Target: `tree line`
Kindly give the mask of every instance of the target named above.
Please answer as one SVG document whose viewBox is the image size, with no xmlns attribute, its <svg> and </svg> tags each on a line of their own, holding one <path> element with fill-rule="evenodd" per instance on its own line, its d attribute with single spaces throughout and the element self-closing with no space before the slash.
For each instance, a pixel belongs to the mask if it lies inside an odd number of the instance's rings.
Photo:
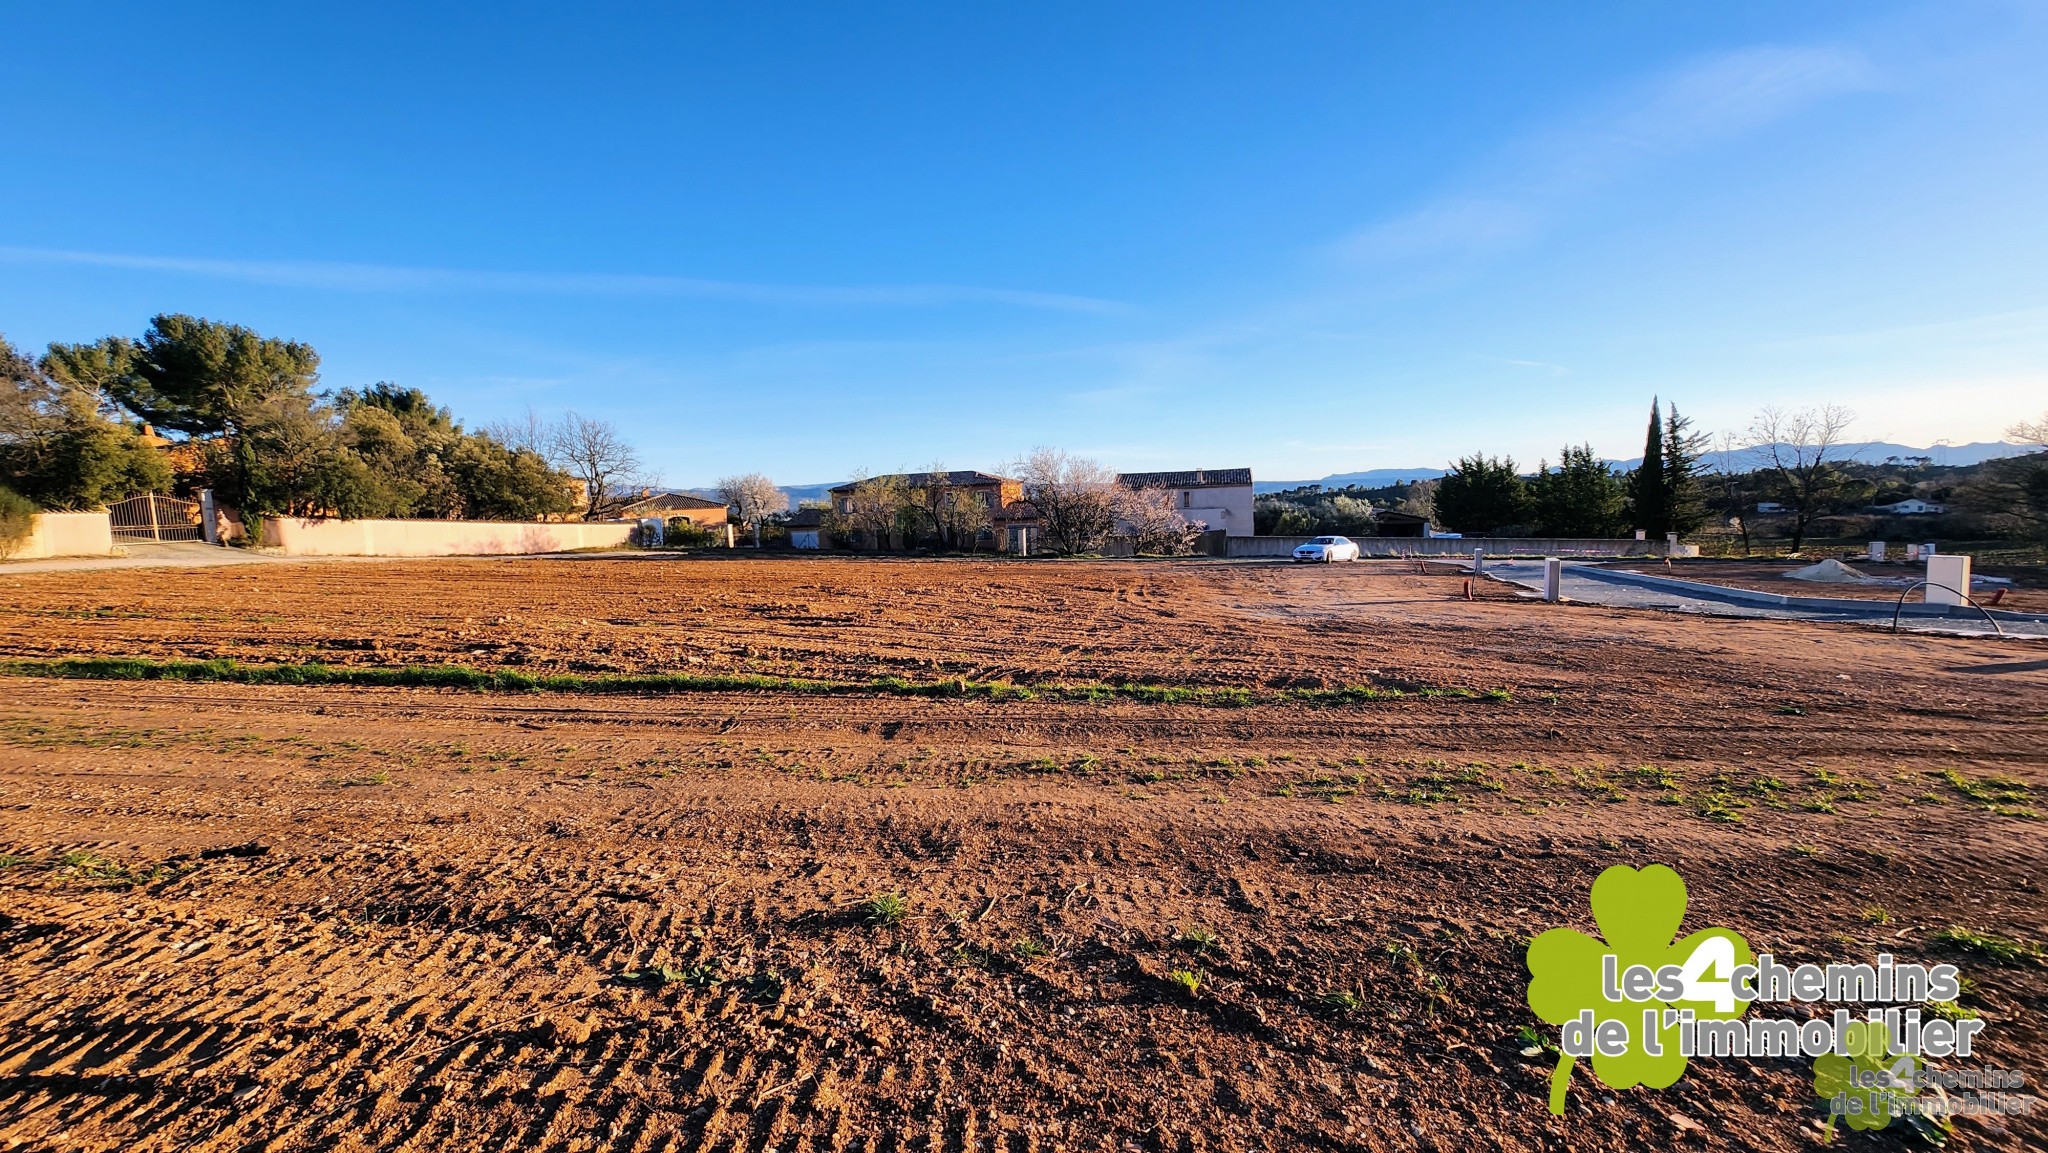
<svg viewBox="0 0 2048 1153">
<path fill-rule="evenodd" d="M 1555 466 L 1546 460 L 1526 474 L 1512 457 L 1478 453 L 1459 459 L 1442 478 L 1376 490 L 1277 494 L 1260 499 L 1258 531 L 1292 535 L 1326 532 L 1371 534 L 1381 510 L 1392 508 L 1431 518 L 1441 528 L 1471 535 L 1586 537 L 1624 536 L 1639 528 L 1653 541 L 1673 532 L 1688 536 L 1717 520 L 1741 536 L 1746 549 L 1762 524 L 1783 533 L 1798 552 L 1820 519 L 1922 494 L 1938 497 L 1969 518 L 1974 531 L 2048 538 L 2048 451 L 2025 454 L 1948 472 L 1948 481 L 1928 488 L 1931 461 L 1874 463 L 1854 461 L 1846 438 L 1855 415 L 1843 406 L 1762 409 L 1744 431 L 1708 438 L 1674 407 L 1653 399 L 1641 462 L 1633 470 L 1618 472 L 1585 445 L 1564 447 Z M 2037 422 L 2022 422 L 2007 431 L 2012 440 L 2048 448 L 2048 414 Z"/>
<path fill-rule="evenodd" d="M 140 337 L 111 336 L 84 344 L 53 343 L 35 358 L 0 337 L 0 484 L 41 509 L 96 508 L 140 493 L 209 490 L 253 525 L 264 515 L 525 520 L 599 513 L 646 480 L 637 451 L 610 423 L 570 413 L 550 422 L 529 411 L 526 420 L 470 430 L 419 390 L 387 382 L 323 392 L 318 389 L 320 357 L 308 343 L 264 337 L 247 327 L 179 314 L 154 316 Z"/>
</svg>

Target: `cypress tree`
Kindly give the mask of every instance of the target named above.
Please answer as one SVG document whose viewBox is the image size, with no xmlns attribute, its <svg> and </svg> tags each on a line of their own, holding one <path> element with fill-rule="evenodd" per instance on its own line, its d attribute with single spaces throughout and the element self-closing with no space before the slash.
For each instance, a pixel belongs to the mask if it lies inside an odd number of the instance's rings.
<svg viewBox="0 0 2048 1153">
<path fill-rule="evenodd" d="M 1666 475 L 1666 458 L 1663 422 L 1658 398 L 1653 398 L 1642 462 L 1631 479 L 1631 504 L 1636 527 L 1643 529 L 1651 540 L 1661 540 L 1672 528 L 1671 494 Z"/>
</svg>

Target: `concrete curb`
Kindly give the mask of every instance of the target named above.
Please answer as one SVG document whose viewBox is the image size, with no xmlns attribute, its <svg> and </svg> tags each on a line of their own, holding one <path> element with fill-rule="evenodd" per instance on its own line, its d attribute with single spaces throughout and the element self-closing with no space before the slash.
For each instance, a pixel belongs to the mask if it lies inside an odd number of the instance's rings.
<svg viewBox="0 0 2048 1153">
<path fill-rule="evenodd" d="M 1571 565 L 1572 574 L 1607 582 L 1661 590 L 1703 599 L 1796 610 L 1890 617 L 1897 606 L 1894 601 L 1875 601 L 1858 598 L 1805 597 L 1736 588 L 1624 570 L 1603 569 L 1580 565 Z M 1997 620 L 2024 623 L 2048 623 L 2048 614 L 2033 614 L 1994 609 L 1979 610 L 1966 605 L 1955 606 L 1908 603 L 1898 610 L 1902 616 L 1956 618 L 1982 620 L 1985 613 Z"/>
</svg>

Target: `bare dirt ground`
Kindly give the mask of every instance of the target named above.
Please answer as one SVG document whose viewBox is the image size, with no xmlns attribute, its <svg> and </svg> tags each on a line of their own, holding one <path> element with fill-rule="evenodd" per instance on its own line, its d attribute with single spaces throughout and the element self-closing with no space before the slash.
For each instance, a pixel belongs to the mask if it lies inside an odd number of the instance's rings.
<svg viewBox="0 0 2048 1153">
<path fill-rule="evenodd" d="M 1908 590 L 1907 585 L 1924 577 L 1924 566 L 1899 563 L 1871 564 L 1861 561 L 1844 562 L 1868 576 L 1903 581 L 1897 585 L 1832 584 L 1789 579 L 1785 574 L 1812 563 L 1708 560 L 1674 561 L 1669 566 L 1653 561 L 1616 562 L 1608 566 L 1740 588 L 1797 596 L 1854 598 L 1893 602 L 1905 591 L 1910 602 L 1917 603 L 1924 598 L 1924 590 Z M 1978 576 L 2004 576 L 2014 582 L 2002 595 L 1980 588 L 1972 594 L 1983 604 L 2020 612 L 2048 612 L 2048 588 L 2044 588 L 2038 569 L 2003 568 L 1974 570 Z"/>
<path fill-rule="evenodd" d="M 96 655 L 609 671 L 732 670 L 787 675 L 1406 689 L 1402 696 L 1331 707 L 1287 700 L 1248 707 L 707 692 L 642 697 L 0 678 L 0 1146 L 40 1149 L 1054 1150 L 1811 1148 L 1820 1114 L 1806 1060 L 1698 1061 L 1671 1090 L 1606 1090 L 1580 1069 L 1563 1119 L 1543 1108 L 1551 1056 L 1524 1057 L 1526 938 L 1556 924 L 1592 930 L 1586 892 L 1605 866 L 1671 863 L 1692 890 L 1686 929 L 1725 924 L 1784 959 L 1955 961 L 1975 983 L 1962 1005 L 1990 1022 L 1971 1062 L 2048 1076 L 2048 970 L 2036 956 L 1996 958 L 1935 937 L 1954 926 L 2034 945 L 2048 938 L 2040 791 L 2048 787 L 2048 664 L 2038 646 L 1462 597 L 1463 580 L 1403 566 L 811 560 L 487 561 L 22 575 L 0 578 L 0 660 Z M 2041 1114 L 1959 1123 L 1953 1147 L 2026 1149 L 2048 1142 Z M 876 925 L 867 901 L 901 895 L 901 921 Z M 1897 1127 L 1855 1145 L 1907 1148 Z"/>
</svg>

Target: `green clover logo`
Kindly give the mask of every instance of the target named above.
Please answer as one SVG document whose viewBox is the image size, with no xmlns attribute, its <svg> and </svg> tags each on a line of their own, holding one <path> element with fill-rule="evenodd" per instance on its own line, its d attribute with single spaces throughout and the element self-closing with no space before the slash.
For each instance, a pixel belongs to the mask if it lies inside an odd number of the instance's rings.
<svg viewBox="0 0 2048 1153">
<path fill-rule="evenodd" d="M 1883 1130 L 1893 1118 L 1896 1105 L 1916 1095 L 1915 1075 L 1923 1064 L 1916 1055 L 1903 1054 L 1892 1060 L 1889 1053 L 1890 1029 L 1883 1022 L 1852 1021 L 1845 1033 L 1850 1056 L 1829 1052 L 1814 1059 L 1814 1093 L 1833 1104 L 1839 1098 L 1847 1111 L 1837 1115 L 1832 1109 L 1824 1130 L 1824 1139 L 1832 1139 L 1837 1116 L 1844 1117 L 1851 1130 Z"/>
<path fill-rule="evenodd" d="M 1591 1059 L 1594 1073 L 1608 1088 L 1667 1087 L 1682 1077 L 1688 1062 L 1680 1052 L 1677 1015 L 1663 1011 L 1689 1009 L 1699 1018 L 1735 1018 L 1745 1013 L 1749 1002 L 1737 999 L 1729 979 L 1732 968 L 1754 960 L 1743 936 L 1725 928 L 1704 929 L 1673 943 L 1687 908 L 1687 892 L 1681 877 L 1667 866 L 1652 865 L 1640 870 L 1618 865 L 1603 871 L 1591 888 L 1590 907 L 1604 940 L 1567 928 L 1552 929 L 1534 938 L 1526 954 L 1533 979 L 1528 990 L 1529 1007 L 1544 1021 L 1560 1027 L 1591 1010 L 1595 1023 L 1618 1020 L 1629 1030 L 1626 1050 L 1618 1055 L 1597 1052 Z M 1608 1000 L 1603 975 L 1603 958 L 1612 953 L 1618 974 L 1640 964 L 1654 973 L 1667 966 L 1679 967 L 1680 997 L 1670 1000 Z M 1562 1053 L 1551 1079 L 1550 1112 L 1562 1115 L 1575 1057 Z M 1645 1038 L 1644 1011 L 1656 1009 L 1655 1047 Z"/>
</svg>

